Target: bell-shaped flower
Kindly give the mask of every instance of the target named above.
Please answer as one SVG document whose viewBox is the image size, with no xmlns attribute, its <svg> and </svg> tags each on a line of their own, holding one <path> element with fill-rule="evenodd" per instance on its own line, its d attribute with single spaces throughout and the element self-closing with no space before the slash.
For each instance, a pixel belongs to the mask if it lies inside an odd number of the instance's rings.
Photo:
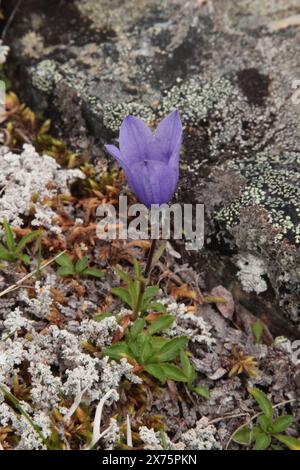
<svg viewBox="0 0 300 470">
<path fill-rule="evenodd" d="M 162 120 L 154 134 L 150 130 L 143 121 L 133 116 L 127 116 L 123 121 L 120 128 L 119 139 L 119 149 L 113 145 L 106 145 L 105 148 L 118 162 L 124 171 L 129 185 L 131 189 L 135 194 L 140 202 L 149 207 L 153 204 L 159 204 L 168 203 L 171 199 L 175 191 L 179 177 L 179 159 L 182 136 L 182 126 L 179 113 L 175 111 L 169 114 Z"/>
</svg>

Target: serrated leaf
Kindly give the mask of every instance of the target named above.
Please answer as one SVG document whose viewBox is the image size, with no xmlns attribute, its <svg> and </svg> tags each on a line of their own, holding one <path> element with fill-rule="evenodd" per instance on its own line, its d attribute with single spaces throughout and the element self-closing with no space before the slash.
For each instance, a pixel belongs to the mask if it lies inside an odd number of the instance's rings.
<svg viewBox="0 0 300 470">
<path fill-rule="evenodd" d="M 271 438 L 268 434 L 261 432 L 262 433 L 258 433 L 255 438 L 254 450 L 265 450 L 270 446 L 271 442 Z"/>
<path fill-rule="evenodd" d="M 152 362 L 153 349 L 152 346 L 151 342 L 149 341 L 150 339 L 151 338 L 147 337 L 142 346 L 140 352 L 140 360 L 142 364 L 147 364 L 148 361 Z"/>
<path fill-rule="evenodd" d="M 111 288 L 111 292 L 118 297 L 131 308 L 132 308 L 132 300 L 130 294 L 126 288 L 121 287 Z"/>
<path fill-rule="evenodd" d="M 130 356 L 129 348 L 128 348 L 127 344 L 123 341 L 112 345 L 105 350 L 104 353 L 106 355 L 112 359 L 117 360 L 119 360 L 124 357 Z"/>
<path fill-rule="evenodd" d="M 13 232 L 10 225 L 5 218 L 2 223 L 4 230 L 4 231 L 6 242 L 8 249 L 10 252 L 14 252 L 16 247 L 15 248 L 15 244 Z"/>
<path fill-rule="evenodd" d="M 239 444 L 246 445 L 250 445 L 251 443 L 251 433 L 250 429 L 246 426 L 242 427 L 242 428 L 235 432 L 232 438 L 233 441 Z"/>
<path fill-rule="evenodd" d="M 40 230 L 35 230 L 37 231 L 33 231 L 27 235 L 23 237 L 22 238 L 19 242 L 17 246 L 15 251 L 16 253 L 20 253 L 25 247 L 26 245 L 30 243 L 37 238 L 42 235 L 43 232 Z"/>
<path fill-rule="evenodd" d="M 274 437 L 279 441 L 284 444 L 291 450 L 300 450 L 300 440 L 290 436 L 282 434 L 274 434 Z"/>
<path fill-rule="evenodd" d="M 114 269 L 114 270 L 116 273 L 125 283 L 130 284 L 132 281 L 131 277 L 124 271 L 123 271 L 119 265 L 117 265 Z"/>
<path fill-rule="evenodd" d="M 187 382 L 187 379 L 183 371 L 178 367 L 173 364 L 167 363 L 160 363 L 159 365 L 163 371 L 166 377 L 166 379 L 183 382 Z"/>
<path fill-rule="evenodd" d="M 170 327 L 174 321 L 175 320 L 175 316 L 169 315 L 163 315 L 158 318 L 149 326 L 148 331 L 151 334 L 153 334 L 164 330 Z"/>
<path fill-rule="evenodd" d="M 145 303 L 152 299 L 157 294 L 159 290 L 159 286 L 155 285 L 156 286 L 150 286 L 146 288 L 143 296 L 143 300 Z"/>
<path fill-rule="evenodd" d="M 104 272 L 101 271 L 96 268 L 88 267 L 90 268 L 85 269 L 82 274 L 92 276 L 98 278 L 102 278 L 104 276 Z"/>
<path fill-rule="evenodd" d="M 57 264 L 63 267 L 68 267 L 73 269 L 73 265 L 71 257 L 66 253 L 63 253 L 55 260 Z"/>
<path fill-rule="evenodd" d="M 153 354 L 159 351 L 162 347 L 163 346 L 168 343 L 169 339 L 166 338 L 161 336 L 151 336 L 150 339 L 151 345 L 153 349 Z"/>
<path fill-rule="evenodd" d="M 130 337 L 134 339 L 142 332 L 145 326 L 145 320 L 140 318 L 133 323 L 130 329 Z"/>
<path fill-rule="evenodd" d="M 155 364 L 149 364 L 144 366 L 144 370 L 150 374 L 151 375 L 158 379 L 161 383 L 165 383 L 166 381 L 166 376 L 163 370 L 159 365 Z"/>
<path fill-rule="evenodd" d="M 173 360 L 179 355 L 180 350 L 186 347 L 188 341 L 187 337 L 181 336 L 183 337 L 177 337 L 173 339 L 168 341 L 155 355 L 155 358 L 157 362 L 165 362 Z"/>
<path fill-rule="evenodd" d="M 75 265 L 75 272 L 78 274 L 82 273 L 88 266 L 89 262 L 89 260 L 87 256 L 82 257 L 84 258 L 78 260 Z"/>
<path fill-rule="evenodd" d="M 285 416 L 280 416 L 280 417 L 274 420 L 271 426 L 271 432 L 274 433 L 281 433 L 287 429 L 292 423 L 294 421 L 294 417 L 290 415 L 283 415 Z"/>
<path fill-rule="evenodd" d="M 58 269 L 57 274 L 62 277 L 72 276 L 74 274 L 73 267 L 62 266 Z"/>
<path fill-rule="evenodd" d="M 139 298 L 140 286 L 140 282 L 135 280 L 128 285 L 127 290 L 129 293 L 131 299 L 132 307 L 133 309 L 135 305 L 136 307 Z"/>
<path fill-rule="evenodd" d="M 273 414 L 272 404 L 271 402 L 266 395 L 266 394 L 257 388 L 253 387 L 254 388 L 248 388 L 248 392 L 252 395 L 258 404 L 263 413 L 267 418 L 271 419 Z"/>
</svg>

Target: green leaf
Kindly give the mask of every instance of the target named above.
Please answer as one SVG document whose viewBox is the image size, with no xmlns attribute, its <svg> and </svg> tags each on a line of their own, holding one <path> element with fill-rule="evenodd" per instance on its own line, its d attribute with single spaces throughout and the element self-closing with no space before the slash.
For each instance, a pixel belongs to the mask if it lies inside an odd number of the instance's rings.
<svg viewBox="0 0 300 470">
<path fill-rule="evenodd" d="M 157 353 L 163 346 L 169 342 L 169 339 L 166 338 L 161 336 L 151 336 L 150 339 L 151 345 L 153 349 L 153 353 Z"/>
<path fill-rule="evenodd" d="M 0 258 L 7 261 L 11 261 L 11 258 L 9 253 L 5 247 L 0 243 Z"/>
<path fill-rule="evenodd" d="M 161 316 L 158 318 L 149 326 L 148 331 L 151 334 L 153 334 L 164 330 L 170 327 L 174 321 L 175 320 L 175 316 L 169 315 L 163 315 L 165 316 Z"/>
<path fill-rule="evenodd" d="M 151 269 L 154 267 L 159 260 L 163 254 L 165 250 L 167 244 L 167 240 L 163 240 L 162 242 L 155 252 L 153 256 L 152 262 L 151 265 Z"/>
<path fill-rule="evenodd" d="M 130 329 L 130 337 L 134 339 L 142 332 L 145 326 L 145 320 L 141 318 L 140 318 L 133 323 Z"/>
<path fill-rule="evenodd" d="M 264 450 L 268 448 L 270 446 L 271 442 L 271 438 L 268 434 L 261 432 L 262 433 L 258 433 L 255 438 L 254 450 Z"/>
<path fill-rule="evenodd" d="M 166 377 L 166 379 L 183 382 L 187 382 L 187 379 L 183 371 L 178 367 L 172 364 L 168 363 L 160 363 L 159 365 L 163 371 Z"/>
<path fill-rule="evenodd" d="M 157 295 L 157 294 L 159 290 L 159 286 L 157 285 L 153 286 L 150 286 L 146 288 L 143 296 L 143 301 L 146 302 L 150 300 Z"/>
<path fill-rule="evenodd" d="M 160 303 L 156 303 L 156 302 L 154 303 L 143 303 L 142 307 L 142 311 L 154 311 L 158 312 L 167 313 L 166 307 L 162 304 Z"/>
<path fill-rule="evenodd" d="M 148 361 L 152 362 L 153 350 L 152 345 L 150 341 L 150 337 L 148 336 L 142 345 L 140 352 L 140 360 L 142 364 L 147 364 Z"/>
<path fill-rule="evenodd" d="M 118 297 L 131 308 L 132 308 L 132 300 L 130 295 L 127 289 L 122 287 L 111 288 L 111 292 Z"/>
<path fill-rule="evenodd" d="M 163 370 L 160 365 L 154 364 L 149 364 L 144 366 L 144 370 L 150 374 L 151 375 L 158 379 L 161 383 L 165 383 L 166 379 L 166 376 Z"/>
<path fill-rule="evenodd" d="M 124 271 L 121 269 L 119 265 L 117 265 L 114 269 L 114 270 L 116 273 L 125 283 L 130 284 L 132 281 L 131 277 Z"/>
<path fill-rule="evenodd" d="M 264 415 L 260 416 L 259 415 L 258 421 L 262 430 L 263 431 L 267 433 L 269 432 L 269 428 L 272 422 L 272 420 L 266 416 Z"/>
<path fill-rule="evenodd" d="M 87 256 L 82 257 L 84 258 L 78 260 L 75 265 L 75 272 L 78 274 L 82 273 L 88 266 L 89 262 L 89 260 Z"/>
<path fill-rule="evenodd" d="M 71 257 L 66 253 L 63 253 L 55 260 L 57 264 L 63 267 L 68 267 L 73 269 L 73 265 Z"/>
<path fill-rule="evenodd" d="M 133 259 L 133 263 L 134 267 L 135 275 L 136 280 L 139 280 L 142 276 L 142 269 L 141 265 L 138 260 L 137 261 L 134 257 Z"/>
<path fill-rule="evenodd" d="M 178 356 L 179 352 L 181 349 L 186 347 L 188 341 L 187 337 L 181 336 L 183 337 L 177 337 L 173 339 L 168 341 L 156 354 L 155 357 L 158 363 L 159 362 L 165 362 L 173 360 Z"/>
<path fill-rule="evenodd" d="M 263 332 L 264 330 L 262 322 L 258 319 L 252 326 L 252 331 L 257 343 L 260 343 L 262 338 Z"/>
<path fill-rule="evenodd" d="M 187 378 L 189 384 L 192 384 L 194 381 L 196 377 L 196 373 L 194 368 L 190 362 L 187 353 L 182 350 L 180 350 L 180 360 L 182 369 Z"/>
<path fill-rule="evenodd" d="M 16 248 L 16 253 L 20 253 L 25 247 L 28 244 L 37 238 L 42 235 L 43 232 L 40 230 L 36 230 L 23 237 L 22 238 L 19 242 Z"/>
<path fill-rule="evenodd" d="M 104 353 L 106 355 L 112 359 L 117 360 L 119 360 L 124 357 L 130 356 L 130 353 L 127 344 L 123 341 L 112 345 L 105 350 Z"/>
<path fill-rule="evenodd" d="M 62 266 L 58 269 L 57 274 L 62 277 L 72 276 L 74 273 L 73 267 Z"/>
<path fill-rule="evenodd" d="M 200 396 L 206 399 L 209 399 L 210 395 L 210 393 L 208 389 L 204 387 L 201 387 L 197 386 L 195 387 L 191 387 L 191 390 L 196 393 Z"/>
<path fill-rule="evenodd" d="M 138 281 L 132 281 L 128 286 L 127 290 L 129 293 L 131 299 L 132 307 L 133 309 L 135 305 L 136 306 L 138 301 L 140 289 L 140 282 Z"/>
<path fill-rule="evenodd" d="M 24 254 L 23 255 L 19 255 L 19 258 L 23 263 L 28 265 L 29 263 L 30 265 L 30 257 L 28 255 Z"/>
<path fill-rule="evenodd" d="M 99 322 L 106 318 L 114 316 L 114 314 L 110 312 L 102 312 L 101 314 L 97 314 L 92 318 L 94 322 L 95 321 Z"/>
<path fill-rule="evenodd" d="M 290 415 L 284 415 L 286 416 L 281 416 L 273 421 L 272 425 L 271 426 L 271 433 L 281 433 L 287 429 L 292 423 L 294 421 L 294 417 Z"/>
<path fill-rule="evenodd" d="M 85 269 L 82 274 L 85 275 L 94 276 L 92 277 L 102 278 L 104 276 L 104 272 L 97 269 L 98 268 L 94 268 L 88 267 L 90 268 Z"/>
<path fill-rule="evenodd" d="M 233 441 L 239 444 L 246 445 L 250 445 L 251 443 L 251 433 L 250 429 L 246 426 L 243 427 L 235 432 L 232 438 Z"/>
<path fill-rule="evenodd" d="M 271 419 L 273 414 L 272 404 L 271 402 L 266 395 L 266 394 L 257 388 L 253 387 L 254 388 L 248 388 L 248 392 L 252 395 L 258 404 L 263 413 L 267 418 Z"/>
<path fill-rule="evenodd" d="M 6 242 L 8 249 L 10 252 L 14 252 L 16 247 L 15 244 L 13 232 L 10 225 L 5 218 L 2 223 L 3 227 L 4 227 L 4 231 Z"/>
<path fill-rule="evenodd" d="M 300 450 L 300 440 L 290 436 L 282 434 L 274 434 L 274 437 L 279 441 L 284 444 L 291 450 Z"/>
</svg>

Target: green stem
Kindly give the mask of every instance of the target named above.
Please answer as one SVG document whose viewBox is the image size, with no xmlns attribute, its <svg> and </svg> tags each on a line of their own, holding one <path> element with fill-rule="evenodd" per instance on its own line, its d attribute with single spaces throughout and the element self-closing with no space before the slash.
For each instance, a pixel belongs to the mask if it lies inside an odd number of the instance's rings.
<svg viewBox="0 0 300 470">
<path fill-rule="evenodd" d="M 145 270 L 143 275 L 143 279 L 140 280 L 139 287 L 139 292 L 138 299 L 132 314 L 132 319 L 135 320 L 137 319 L 142 305 L 144 293 L 146 288 L 150 272 L 151 272 L 152 262 L 153 256 L 155 251 L 157 239 L 153 239 L 151 243 L 151 246 L 148 255 Z"/>
</svg>

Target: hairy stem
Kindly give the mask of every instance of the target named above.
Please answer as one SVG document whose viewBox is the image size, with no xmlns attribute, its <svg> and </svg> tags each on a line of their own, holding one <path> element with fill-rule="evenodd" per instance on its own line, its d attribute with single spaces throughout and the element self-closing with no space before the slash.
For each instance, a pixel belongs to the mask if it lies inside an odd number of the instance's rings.
<svg viewBox="0 0 300 470">
<path fill-rule="evenodd" d="M 143 277 L 145 278 L 141 280 L 140 279 L 139 288 L 139 292 L 138 299 L 132 314 L 132 319 L 135 320 L 137 319 L 141 308 L 144 294 L 146 288 L 149 275 L 150 274 L 153 257 L 155 251 L 157 239 L 153 239 L 151 243 L 151 246 L 148 255 Z"/>
</svg>

